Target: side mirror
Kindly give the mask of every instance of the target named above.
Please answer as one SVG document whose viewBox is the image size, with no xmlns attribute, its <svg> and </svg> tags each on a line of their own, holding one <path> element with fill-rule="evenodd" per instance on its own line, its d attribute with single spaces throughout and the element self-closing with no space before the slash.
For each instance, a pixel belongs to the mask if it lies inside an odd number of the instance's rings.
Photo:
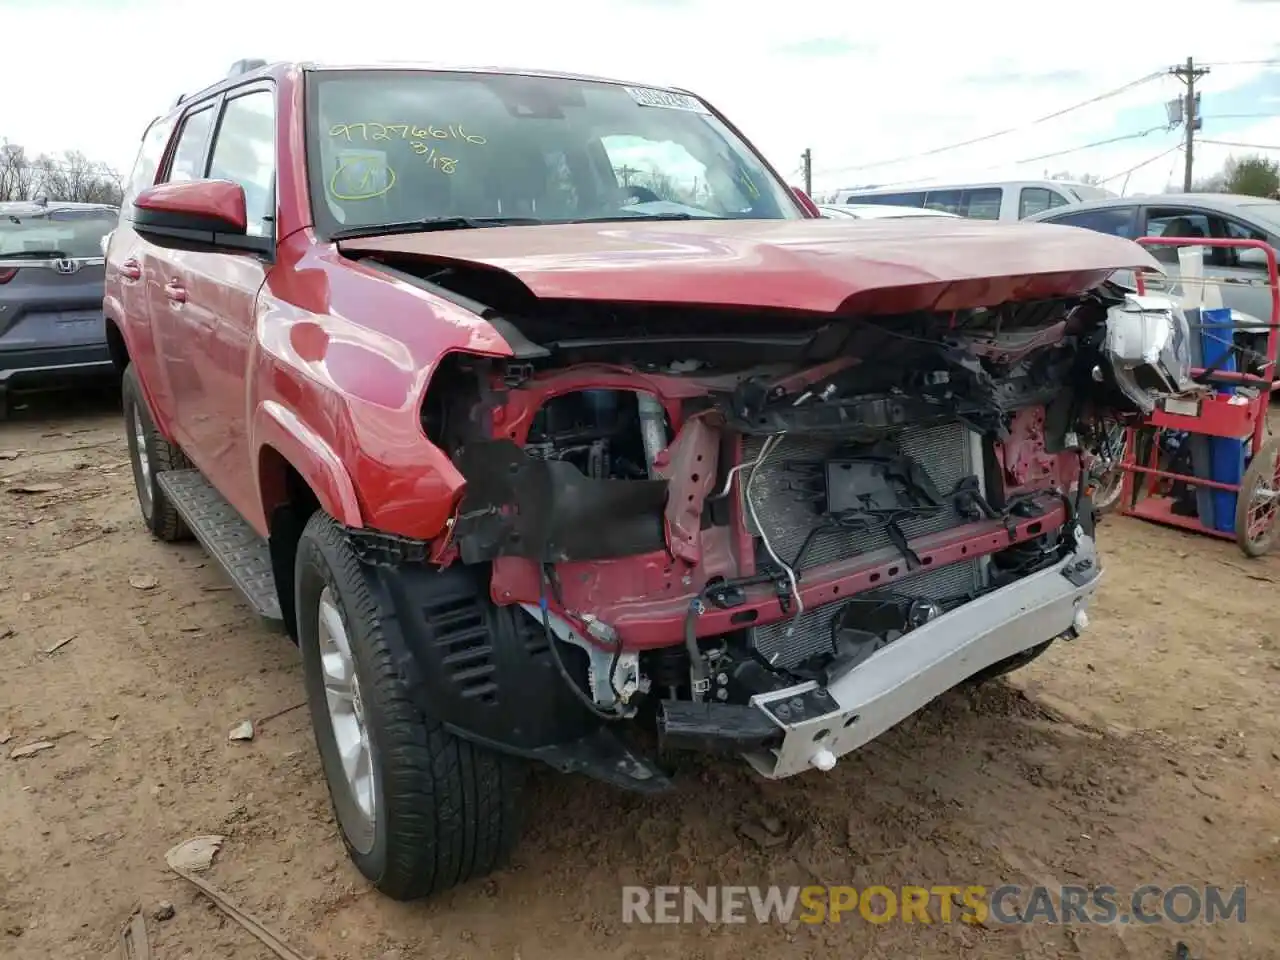
<svg viewBox="0 0 1280 960">
<path fill-rule="evenodd" d="M 133 224 L 138 233 L 147 239 L 161 245 L 216 251 L 238 252 L 243 251 L 270 252 L 270 238 L 248 236 L 245 192 L 240 185 L 227 180 L 193 180 L 160 184 L 142 190 L 133 201 Z"/>
<path fill-rule="evenodd" d="M 821 212 L 805 190 L 797 186 L 792 186 L 791 189 L 795 198 L 808 217 L 813 218 L 822 218 Z"/>
</svg>

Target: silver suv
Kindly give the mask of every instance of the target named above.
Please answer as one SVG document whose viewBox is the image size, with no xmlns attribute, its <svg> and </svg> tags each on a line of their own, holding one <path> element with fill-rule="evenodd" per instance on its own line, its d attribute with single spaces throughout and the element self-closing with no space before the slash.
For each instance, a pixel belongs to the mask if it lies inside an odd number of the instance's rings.
<svg viewBox="0 0 1280 960">
<path fill-rule="evenodd" d="M 118 221 L 119 209 L 101 204 L 43 201 L 0 202 L 0 418 L 6 413 L 9 389 L 60 388 L 85 375 L 107 375 L 112 372 L 103 319 L 104 272 L 103 241 Z"/>
</svg>

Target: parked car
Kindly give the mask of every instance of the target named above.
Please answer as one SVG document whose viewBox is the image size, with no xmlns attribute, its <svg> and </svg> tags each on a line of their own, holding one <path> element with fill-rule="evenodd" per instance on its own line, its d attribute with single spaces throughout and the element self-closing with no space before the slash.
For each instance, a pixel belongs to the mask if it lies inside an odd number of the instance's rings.
<svg viewBox="0 0 1280 960">
<path fill-rule="evenodd" d="M 875 204 L 912 207 L 943 211 L 972 219 L 999 220 L 1009 221 L 1023 219 L 1045 210 L 1112 195 L 1104 189 L 1090 184 L 1056 180 L 1022 181 L 937 185 L 914 189 L 886 188 L 837 190 L 822 201 L 828 205 Z"/>
<path fill-rule="evenodd" d="M 870 219 L 890 219 L 920 217 L 953 217 L 957 215 L 938 210 L 872 204 L 839 206 L 835 205 L 819 204 L 818 208 L 823 217 L 831 218 Z"/>
<path fill-rule="evenodd" d="M 1098 200 L 1047 211 L 1029 219 L 1036 221 L 1078 227 L 1136 240 L 1141 237 L 1195 237 L 1260 240 L 1280 251 L 1280 201 L 1247 196 L 1224 194 L 1167 194 Z M 1261 248 L 1237 248 L 1202 246 L 1204 276 L 1217 281 L 1224 305 L 1237 312 L 1237 341 L 1255 352 L 1264 350 L 1268 324 L 1272 323 L 1273 305 L 1266 254 Z M 1179 290 L 1179 247 L 1155 244 L 1148 248 L 1167 274 L 1146 278 L 1146 288 L 1160 293 Z M 1116 280 L 1130 287 L 1137 284 L 1133 275 L 1119 275 Z M 1260 368 L 1257 362 L 1250 365 L 1256 371 Z"/>
<path fill-rule="evenodd" d="M 1185 320 L 1176 309 L 1147 309 L 1100 283 L 1116 269 L 1156 266 L 1130 241 L 1033 225 L 963 224 L 941 217 L 882 224 L 820 224 L 728 119 L 690 92 L 548 73 L 279 64 L 244 69 L 181 102 L 146 132 L 107 260 L 108 333 L 123 369 L 125 424 L 141 516 L 159 540 L 200 539 L 256 611 L 299 643 L 312 723 L 342 838 L 359 870 L 390 897 L 424 896 L 494 868 L 517 838 L 525 765 L 535 761 L 646 793 L 670 785 L 667 750 L 727 751 L 773 780 L 831 766 L 957 683 L 1013 669 L 1081 630 L 1100 574 L 1081 453 L 1113 418 L 1150 408 L 1152 391 L 1183 389 Z M 630 737 L 644 724 L 658 732 L 658 753 Z M 1113 347 L 1165 343 L 1158 358 Z"/>
<path fill-rule="evenodd" d="M 0 201 L 0 417 L 6 412 L 10 389 L 65 388 L 89 375 L 110 374 L 113 368 L 107 347 L 102 308 L 104 286 L 102 238 L 114 227 L 119 215 L 119 208 L 98 204 L 48 201 Z"/>
</svg>

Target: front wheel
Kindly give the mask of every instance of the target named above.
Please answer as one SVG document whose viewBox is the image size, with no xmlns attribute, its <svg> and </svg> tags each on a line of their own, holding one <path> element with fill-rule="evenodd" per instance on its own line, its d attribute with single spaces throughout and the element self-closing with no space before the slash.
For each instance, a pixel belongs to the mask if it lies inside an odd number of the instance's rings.
<svg viewBox="0 0 1280 960">
<path fill-rule="evenodd" d="M 384 638 L 375 603 L 353 551 L 336 521 L 319 511 L 307 523 L 298 546 L 295 574 L 297 625 L 313 729 L 343 842 L 356 867 L 384 894 L 401 901 L 427 896 L 493 871 L 503 863 L 516 841 L 525 764 L 455 737 L 416 707 Z"/>
</svg>

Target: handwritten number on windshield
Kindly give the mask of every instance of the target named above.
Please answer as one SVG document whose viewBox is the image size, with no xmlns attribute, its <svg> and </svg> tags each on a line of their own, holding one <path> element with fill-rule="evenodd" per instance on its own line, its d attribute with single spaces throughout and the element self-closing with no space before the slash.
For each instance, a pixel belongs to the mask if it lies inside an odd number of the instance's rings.
<svg viewBox="0 0 1280 960">
<path fill-rule="evenodd" d="M 358 141 L 389 141 L 397 138 L 404 141 L 433 139 L 440 140 L 454 140 L 482 146 L 488 142 L 484 136 L 470 133 L 460 124 L 451 124 L 443 126 L 428 125 L 424 127 L 407 123 L 384 124 L 366 121 L 362 122 L 333 124 L 328 132 L 331 137 L 343 137 L 347 142 Z"/>
</svg>

